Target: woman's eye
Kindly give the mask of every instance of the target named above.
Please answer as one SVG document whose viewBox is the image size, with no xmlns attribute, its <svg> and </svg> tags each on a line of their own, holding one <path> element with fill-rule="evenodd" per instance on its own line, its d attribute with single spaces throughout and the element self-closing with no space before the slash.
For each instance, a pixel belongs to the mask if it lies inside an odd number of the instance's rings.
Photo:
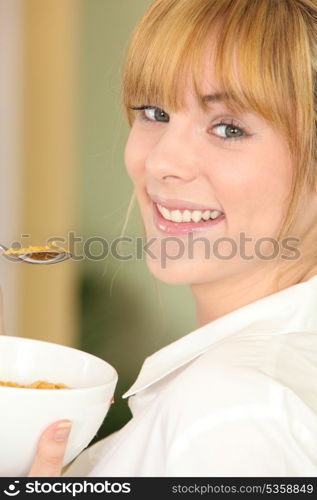
<svg viewBox="0 0 317 500">
<path fill-rule="evenodd" d="M 144 106 L 140 106 L 142 107 L 133 107 L 132 109 L 136 111 L 140 112 L 140 117 L 142 120 L 154 122 L 165 122 L 165 123 L 169 122 L 170 117 L 169 116 L 163 109 L 156 107 Z"/>
<path fill-rule="evenodd" d="M 212 130 L 214 135 L 222 140 L 231 141 L 240 139 L 248 135 L 244 129 L 239 125 L 232 121 L 228 123 L 221 121 L 221 122 L 211 127 L 210 130 Z M 169 114 L 165 112 L 162 108 L 150 106 L 141 106 L 139 107 L 131 107 L 131 109 L 138 112 L 141 120 L 149 122 L 160 122 L 167 123 L 171 120 Z"/>
<path fill-rule="evenodd" d="M 245 131 L 240 127 L 233 123 L 224 123 L 222 122 L 218 124 L 213 126 L 211 130 L 215 130 L 217 131 L 216 136 L 223 140 L 241 139 L 240 138 L 246 135 Z"/>
<path fill-rule="evenodd" d="M 163 110 L 159 108 L 150 108 L 144 110 L 144 115 L 147 119 L 152 121 L 169 122 L 169 115 Z"/>
</svg>

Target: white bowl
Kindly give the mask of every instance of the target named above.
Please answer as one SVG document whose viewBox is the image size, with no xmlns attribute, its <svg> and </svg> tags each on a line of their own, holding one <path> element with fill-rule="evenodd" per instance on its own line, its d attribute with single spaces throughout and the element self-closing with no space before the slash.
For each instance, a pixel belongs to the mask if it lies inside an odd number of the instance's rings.
<svg viewBox="0 0 317 500">
<path fill-rule="evenodd" d="M 28 385 L 37 380 L 42 380 L 54 383 L 63 383 L 72 389 L 51 390 L 0 386 L 0 476 L 27 476 L 35 455 L 38 440 L 43 430 L 57 420 L 68 419 L 72 421 L 72 429 L 69 437 L 63 465 L 67 465 L 87 446 L 96 434 L 108 411 L 118 378 L 116 371 L 112 366 L 100 358 L 76 349 L 57 344 L 30 339 L 6 336 L 0 336 L 0 381 L 10 381 L 25 385 Z"/>
</svg>

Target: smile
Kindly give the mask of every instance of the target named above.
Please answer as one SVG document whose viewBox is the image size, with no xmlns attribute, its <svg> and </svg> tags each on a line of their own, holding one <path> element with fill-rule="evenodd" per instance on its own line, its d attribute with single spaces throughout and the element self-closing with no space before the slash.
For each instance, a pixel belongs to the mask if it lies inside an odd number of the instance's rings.
<svg viewBox="0 0 317 500">
<path fill-rule="evenodd" d="M 222 216 L 224 214 L 217 210 L 203 210 L 205 211 L 197 210 L 187 210 L 189 209 L 181 210 L 171 210 L 159 204 L 156 204 L 158 210 L 164 219 L 174 222 L 179 223 L 184 223 L 193 222 L 197 223 L 207 221 L 211 219 L 214 220 Z"/>
<path fill-rule="evenodd" d="M 159 231 L 168 235 L 181 236 L 189 233 L 200 232 L 208 230 L 211 230 L 225 220 L 225 214 L 217 210 L 199 210 L 179 209 L 171 210 L 164 206 L 154 202 L 152 202 L 153 210 L 153 220 L 155 225 Z"/>
</svg>

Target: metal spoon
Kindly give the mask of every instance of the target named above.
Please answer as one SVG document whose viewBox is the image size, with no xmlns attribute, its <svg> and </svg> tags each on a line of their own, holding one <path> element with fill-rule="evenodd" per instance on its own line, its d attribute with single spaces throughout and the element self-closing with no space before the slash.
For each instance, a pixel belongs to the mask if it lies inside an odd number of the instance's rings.
<svg viewBox="0 0 317 500">
<path fill-rule="evenodd" d="M 70 258 L 71 258 L 71 254 L 68 252 L 61 252 L 55 251 L 52 247 L 52 250 L 46 250 L 34 252 L 30 252 L 23 254 L 3 254 L 8 260 L 17 261 L 21 261 L 32 264 L 41 264 L 39 265 L 48 264 L 52 264 L 56 263 L 61 262 Z M 9 249 L 0 243 L 0 249 L 5 251 Z"/>
</svg>

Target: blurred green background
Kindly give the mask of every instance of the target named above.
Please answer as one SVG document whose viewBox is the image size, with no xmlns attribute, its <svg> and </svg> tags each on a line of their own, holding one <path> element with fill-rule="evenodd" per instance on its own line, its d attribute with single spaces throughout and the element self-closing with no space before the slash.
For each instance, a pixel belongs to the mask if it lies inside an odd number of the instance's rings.
<svg viewBox="0 0 317 500">
<path fill-rule="evenodd" d="M 80 204 L 82 231 L 85 239 L 97 237 L 106 238 L 108 242 L 119 236 L 123 225 L 132 191 L 132 185 L 125 170 L 123 158 L 124 145 L 128 134 L 128 129 L 120 101 L 120 77 L 124 56 L 132 31 L 138 20 L 151 2 L 147 0 L 81 0 L 80 31 L 80 135 L 79 140 L 81 168 Z M 191 331 L 195 328 L 194 305 L 188 288 L 184 286 L 174 286 L 158 282 L 158 291 L 155 285 L 155 279 L 149 272 L 144 261 L 119 261 L 109 257 L 103 260 L 86 260 L 80 266 L 80 321 L 80 348 L 103 358 L 115 367 L 119 375 L 115 401 L 94 441 L 98 440 L 121 427 L 131 416 L 126 401 L 120 397 L 133 383 L 146 356 Z M 143 228 L 137 206 L 129 219 L 126 235 L 134 237 L 143 235 Z M 102 249 L 100 244 L 91 245 L 91 252 L 99 255 Z"/>
</svg>

